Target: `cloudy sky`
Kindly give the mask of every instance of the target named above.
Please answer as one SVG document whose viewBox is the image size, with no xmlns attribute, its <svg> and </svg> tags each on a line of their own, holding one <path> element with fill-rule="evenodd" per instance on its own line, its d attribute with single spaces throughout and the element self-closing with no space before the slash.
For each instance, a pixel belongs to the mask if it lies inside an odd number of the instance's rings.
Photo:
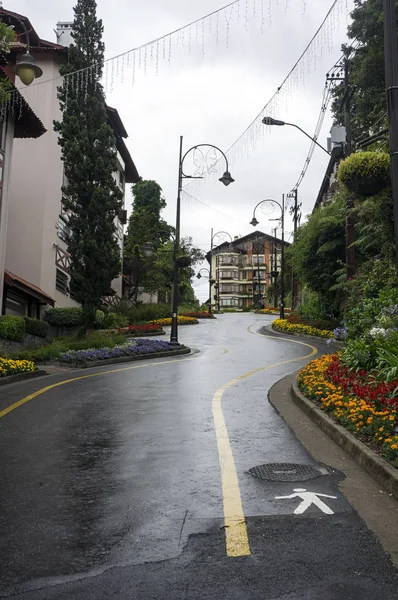
<svg viewBox="0 0 398 600">
<path fill-rule="evenodd" d="M 303 167 L 309 147 L 309 140 L 297 130 L 290 127 L 268 129 L 263 126 L 254 126 L 236 143 L 242 134 L 273 96 L 322 22 L 332 4 L 332 0 L 241 0 L 210 18 L 204 16 L 223 7 L 223 0 L 203 0 L 199 3 L 185 0 L 135 0 L 98 0 L 98 15 L 103 20 L 107 59 L 123 54 L 199 19 L 198 23 L 141 50 L 108 62 L 107 101 L 118 110 L 129 134 L 127 144 L 141 176 L 147 179 L 155 179 L 162 187 L 167 203 L 164 218 L 174 225 L 177 185 L 179 136 L 184 135 L 184 152 L 197 143 L 211 143 L 227 151 L 235 183 L 225 188 L 214 175 L 201 182 L 185 182 L 181 216 L 182 236 L 190 235 L 196 245 L 207 251 L 210 245 L 210 231 L 227 230 L 232 236 L 249 234 L 253 206 L 263 198 L 279 199 L 294 186 Z M 353 0 L 339 0 L 312 47 L 266 111 L 274 117 L 296 123 L 312 135 L 319 115 L 326 74 L 339 58 L 341 44 L 346 41 L 346 31 Z M 72 20 L 74 0 L 4 0 L 3 7 L 28 16 L 40 37 L 56 42 L 54 29 L 57 22 Z M 317 148 L 299 192 L 304 215 L 311 212 L 328 162 L 328 156 Z M 325 145 L 332 124 L 328 113 L 318 141 Z M 206 280 L 194 282 L 197 295 L 203 302 L 207 296 Z M 196 169 L 191 152 L 183 165 L 186 174 L 193 174 Z M 258 229 L 270 233 L 272 224 L 260 213 Z M 289 215 L 286 220 L 287 233 L 293 231 Z M 224 170 L 224 162 L 220 160 L 219 169 Z M 126 200 L 131 205 L 131 195 Z"/>
</svg>

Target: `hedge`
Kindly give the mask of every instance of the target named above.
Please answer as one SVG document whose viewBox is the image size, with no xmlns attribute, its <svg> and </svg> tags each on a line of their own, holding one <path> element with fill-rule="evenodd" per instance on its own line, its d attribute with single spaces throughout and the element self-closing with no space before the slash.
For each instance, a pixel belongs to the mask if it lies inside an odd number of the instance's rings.
<svg viewBox="0 0 398 600">
<path fill-rule="evenodd" d="M 49 325 L 57 327 L 78 327 L 83 325 L 83 311 L 81 307 L 66 307 L 62 308 L 52 308 L 45 312 L 44 319 Z M 100 310 L 96 310 L 96 317 L 95 328 L 102 328 L 106 316 L 104 312 Z"/>
<path fill-rule="evenodd" d="M 23 317 L 13 316 L 0 316 L 0 338 L 19 342 L 23 341 L 24 336 L 25 332 L 25 322 Z"/>
<path fill-rule="evenodd" d="M 49 325 L 59 327 L 65 326 L 63 327 L 81 326 L 83 323 L 83 313 L 82 308 L 78 307 L 67 307 L 63 308 L 52 308 L 47 311 L 44 316 L 45 321 L 47 321 Z"/>
<path fill-rule="evenodd" d="M 48 323 L 42 320 L 35 319 L 27 317 L 24 318 L 25 324 L 25 333 L 44 338 L 46 339 L 49 327 Z"/>
</svg>

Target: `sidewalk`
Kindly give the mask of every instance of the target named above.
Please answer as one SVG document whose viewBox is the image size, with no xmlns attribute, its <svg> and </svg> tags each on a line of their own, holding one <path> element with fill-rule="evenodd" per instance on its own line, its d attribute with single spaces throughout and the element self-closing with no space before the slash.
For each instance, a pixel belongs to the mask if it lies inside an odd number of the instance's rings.
<svg viewBox="0 0 398 600">
<path fill-rule="evenodd" d="M 270 403 L 284 419 L 291 428 L 299 440 L 306 448 L 316 461 L 332 467 L 343 475 L 339 487 L 348 500 L 368 526 L 379 539 L 385 550 L 389 553 L 394 564 L 398 567 L 398 501 L 381 488 L 380 484 L 372 478 L 341 448 L 328 437 L 307 415 L 298 408 L 294 402 L 292 392 L 292 386 L 297 377 L 297 372 L 287 376 L 276 383 L 269 392 L 268 398 Z"/>
</svg>

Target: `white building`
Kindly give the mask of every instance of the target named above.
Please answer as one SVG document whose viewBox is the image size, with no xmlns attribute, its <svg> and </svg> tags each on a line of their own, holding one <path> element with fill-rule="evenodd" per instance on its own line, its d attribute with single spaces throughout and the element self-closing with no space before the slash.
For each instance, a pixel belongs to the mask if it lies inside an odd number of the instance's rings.
<svg viewBox="0 0 398 600">
<path fill-rule="evenodd" d="M 3 314 L 27 315 L 38 316 L 49 304 L 61 307 L 78 305 L 69 294 L 69 259 L 67 244 L 70 233 L 67 216 L 62 209 L 62 195 L 61 188 L 64 183 L 64 170 L 57 133 L 53 132 L 53 121 L 62 119 L 57 96 L 57 83 L 44 83 L 57 78 L 61 64 L 66 61 L 67 48 L 60 44 L 56 44 L 40 39 L 28 19 L 21 15 L 16 15 L 26 23 L 30 35 L 31 52 L 37 64 L 44 71 L 40 82 L 29 96 L 30 103 L 43 122 L 47 132 L 39 140 L 17 139 L 14 144 L 9 187 L 8 225 L 6 240 L 5 276 Z M 127 137 L 127 132 L 116 109 L 107 107 L 108 119 L 115 133 L 117 149 L 118 170 L 114 177 L 124 192 L 125 184 L 138 182 L 139 175 L 124 141 Z M 5 11 L 18 36 L 18 43 L 14 48 L 14 55 L 24 51 L 22 29 L 10 11 Z M 122 295 L 122 277 L 112 282 L 113 295 L 103 300 L 109 304 L 115 304 Z M 123 229 L 127 219 L 127 212 L 122 209 L 116 223 L 121 255 L 123 248 Z"/>
</svg>

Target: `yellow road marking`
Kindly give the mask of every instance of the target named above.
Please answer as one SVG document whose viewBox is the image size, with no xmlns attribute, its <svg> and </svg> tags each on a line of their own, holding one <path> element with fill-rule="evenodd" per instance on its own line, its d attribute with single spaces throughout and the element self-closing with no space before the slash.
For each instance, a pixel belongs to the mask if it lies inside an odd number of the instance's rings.
<svg viewBox="0 0 398 600">
<path fill-rule="evenodd" d="M 290 359 L 262 367 L 245 374 L 230 381 L 217 390 L 213 397 L 212 404 L 213 419 L 215 428 L 221 474 L 226 542 L 226 550 L 227 556 L 232 557 L 246 556 L 251 554 L 246 522 L 243 510 L 238 477 L 232 450 L 222 408 L 222 398 L 225 391 L 234 385 L 251 376 L 280 365 L 302 360 L 313 356 L 319 351 L 314 346 L 293 340 L 289 340 L 312 349 L 311 353 L 301 357 Z"/>
<path fill-rule="evenodd" d="M 146 363 L 100 372 L 90 374 L 76 377 L 61 381 L 40 389 L 18 401 L 1 411 L 0 412 L 0 418 L 5 416 L 17 408 L 50 390 L 63 385 L 73 382 L 94 377 L 130 370 L 152 366 L 156 366 L 180 362 L 181 360 L 188 361 L 196 360 L 196 358 L 183 358 L 181 359 L 176 359 L 154 363 Z"/>
</svg>

